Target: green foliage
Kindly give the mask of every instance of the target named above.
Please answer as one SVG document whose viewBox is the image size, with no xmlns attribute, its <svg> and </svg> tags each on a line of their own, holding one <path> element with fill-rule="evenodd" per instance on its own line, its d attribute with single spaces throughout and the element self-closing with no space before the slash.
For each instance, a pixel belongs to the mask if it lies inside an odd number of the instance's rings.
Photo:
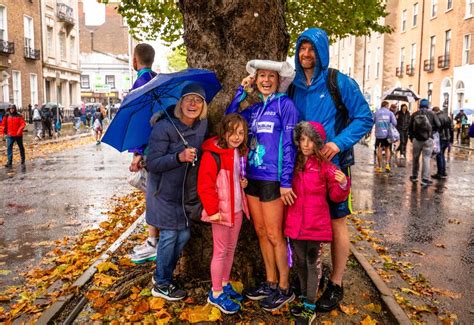
<svg viewBox="0 0 474 325">
<path fill-rule="evenodd" d="M 186 50 L 183 46 L 179 46 L 174 49 L 172 53 L 170 53 L 167 57 L 170 71 L 173 72 L 182 70 L 187 68 L 188 66 L 186 60 Z"/>
<path fill-rule="evenodd" d="M 332 41 L 350 35 L 360 36 L 369 35 L 374 32 L 384 33 L 391 32 L 391 28 L 380 23 L 382 18 L 388 15 L 384 0 L 288 0 L 285 15 L 287 26 L 291 39 L 290 44 L 294 44 L 299 34 L 309 27 L 319 27 L 325 29 Z M 118 6 L 118 12 L 126 18 L 131 30 L 132 36 L 140 40 L 146 39 L 153 40 L 159 37 L 167 45 L 171 45 L 182 38 L 183 30 L 183 19 L 176 2 L 172 0 L 122 0 Z M 97 0 L 105 2 L 109 0 Z"/>
</svg>

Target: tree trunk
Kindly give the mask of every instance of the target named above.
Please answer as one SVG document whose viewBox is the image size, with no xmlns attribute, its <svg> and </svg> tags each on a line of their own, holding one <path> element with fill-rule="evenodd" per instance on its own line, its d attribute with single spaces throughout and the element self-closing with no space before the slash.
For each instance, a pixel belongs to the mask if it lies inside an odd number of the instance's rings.
<svg viewBox="0 0 474 325">
<path fill-rule="evenodd" d="M 289 37 L 287 32 L 284 18 L 285 6 L 285 0 L 211 0 L 180 0 L 179 6 L 184 22 L 184 42 L 187 49 L 187 62 L 190 67 L 210 69 L 216 72 L 223 88 L 213 101 L 210 107 L 210 131 L 212 132 L 232 98 L 243 77 L 247 75 L 245 68 L 247 61 L 253 59 L 268 59 L 285 61 L 288 49 Z M 210 262 L 212 255 L 212 235 L 210 225 L 198 225 L 192 226 L 192 237 L 185 250 L 182 262 L 179 267 L 180 276 L 188 277 L 195 280 L 208 280 L 210 276 Z M 256 277 L 260 279 L 264 272 L 264 266 L 261 256 L 257 238 L 251 222 L 244 220 L 241 231 L 234 261 L 232 276 L 242 281 L 246 285 L 253 284 Z"/>
</svg>

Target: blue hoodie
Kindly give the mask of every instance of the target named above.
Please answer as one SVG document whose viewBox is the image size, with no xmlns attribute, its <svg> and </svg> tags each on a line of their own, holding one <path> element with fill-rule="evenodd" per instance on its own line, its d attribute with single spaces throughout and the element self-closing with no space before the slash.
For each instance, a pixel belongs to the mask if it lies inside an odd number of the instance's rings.
<svg viewBox="0 0 474 325">
<path fill-rule="evenodd" d="M 329 61 L 329 40 L 324 30 L 317 28 L 310 28 L 301 34 L 298 38 L 296 45 L 295 65 L 296 69 L 296 76 L 293 82 L 294 87 L 293 100 L 300 114 L 300 120 L 313 121 L 323 124 L 327 135 L 327 142 L 334 142 L 342 152 L 349 150 L 366 134 L 370 131 L 373 125 L 373 118 L 368 104 L 364 98 L 356 82 L 344 74 L 338 73 L 338 85 L 342 100 L 348 111 L 350 122 L 346 127 L 342 125 L 345 121 L 335 106 L 327 85 L 327 81 Z M 306 77 L 299 61 L 298 52 L 303 41 L 309 41 L 316 53 L 317 60 L 310 86 L 306 86 Z M 345 167 L 353 164 L 353 157 L 343 163 Z M 337 165 L 341 165 L 337 154 L 332 161 Z M 336 134 L 336 129 L 343 129 L 340 133 Z"/>
</svg>

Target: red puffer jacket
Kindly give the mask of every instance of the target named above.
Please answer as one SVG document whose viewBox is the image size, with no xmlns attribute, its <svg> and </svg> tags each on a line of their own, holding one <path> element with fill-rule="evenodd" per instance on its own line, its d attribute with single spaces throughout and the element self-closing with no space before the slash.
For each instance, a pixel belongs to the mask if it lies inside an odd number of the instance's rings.
<svg viewBox="0 0 474 325">
<path fill-rule="evenodd" d="M 4 134 L 14 137 L 18 137 L 23 135 L 23 129 L 25 128 L 26 124 L 21 114 L 16 113 L 14 114 L 8 114 L 4 116 L 2 120 L 2 124 L 4 128 Z"/>
<path fill-rule="evenodd" d="M 288 208 L 285 223 L 284 234 L 291 239 L 303 240 L 328 241 L 332 241 L 332 230 L 329 206 L 327 200 L 328 193 L 333 202 L 341 202 L 348 198 L 350 190 L 350 180 L 343 189 L 335 179 L 334 172 L 338 167 L 329 162 L 320 162 L 311 156 L 306 163 L 304 171 L 295 173 L 292 184 L 293 190 L 297 196 L 295 203 Z"/>
<path fill-rule="evenodd" d="M 234 165 L 235 149 L 223 149 L 217 146 L 217 138 L 215 137 L 205 141 L 202 146 L 203 154 L 201 159 L 198 177 L 198 193 L 204 208 L 202 214 L 201 220 L 207 222 L 218 223 L 227 226 L 232 227 L 234 223 L 234 214 L 235 210 L 234 203 L 234 181 L 239 181 L 234 179 Z M 242 210 L 249 219 L 249 213 L 248 204 L 243 190 L 239 185 L 242 199 Z M 219 212 L 221 215 L 221 221 L 211 221 L 208 217 Z M 220 158 L 220 169 L 218 172 L 216 160 L 211 153 L 211 151 L 217 153 Z"/>
</svg>

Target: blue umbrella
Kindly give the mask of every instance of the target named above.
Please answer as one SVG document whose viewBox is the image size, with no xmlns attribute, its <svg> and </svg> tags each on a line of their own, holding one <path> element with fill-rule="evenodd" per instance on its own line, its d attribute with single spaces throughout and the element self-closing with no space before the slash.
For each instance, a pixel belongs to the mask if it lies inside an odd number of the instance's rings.
<svg viewBox="0 0 474 325">
<path fill-rule="evenodd" d="M 221 86 L 214 72 L 202 69 L 187 69 L 174 73 L 164 74 L 160 74 L 143 86 L 133 90 L 127 95 L 123 101 L 119 110 L 104 135 L 102 141 L 117 149 L 121 152 L 130 149 L 139 147 L 147 144 L 149 136 L 151 132 L 150 119 L 154 113 L 165 109 L 171 105 L 175 105 L 180 98 L 182 89 L 187 85 L 191 83 L 199 83 L 204 89 L 206 93 L 206 102 L 209 103 L 212 99 L 220 90 Z"/>
</svg>

